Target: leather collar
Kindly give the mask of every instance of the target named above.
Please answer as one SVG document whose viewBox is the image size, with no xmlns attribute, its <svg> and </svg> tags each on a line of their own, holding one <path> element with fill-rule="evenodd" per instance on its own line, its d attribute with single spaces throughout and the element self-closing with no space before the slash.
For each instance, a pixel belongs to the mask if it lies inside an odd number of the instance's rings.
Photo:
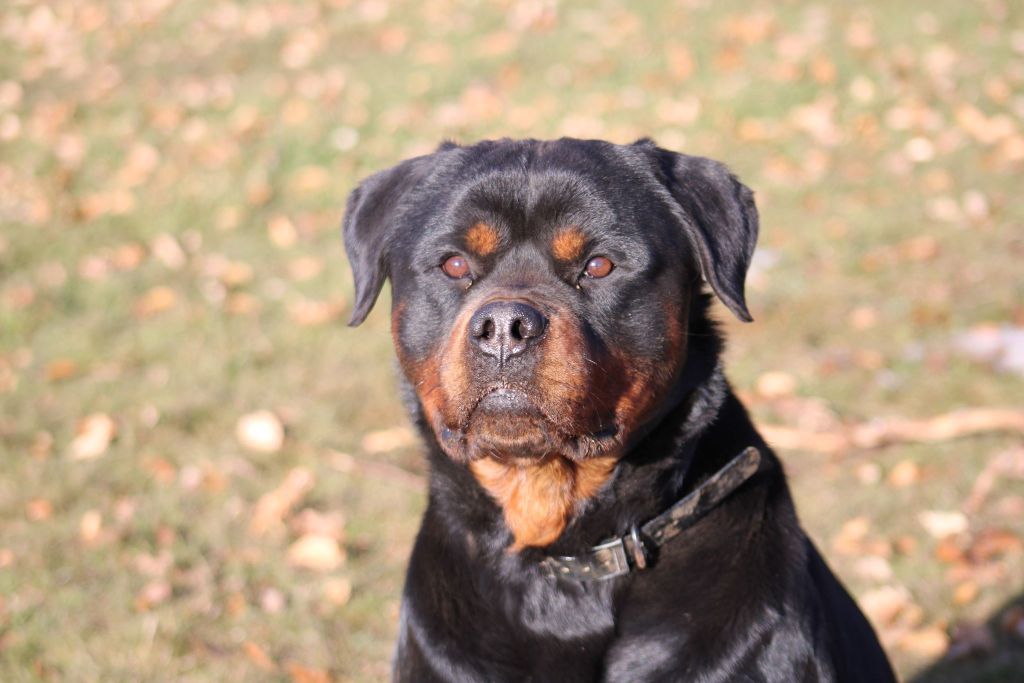
<svg viewBox="0 0 1024 683">
<path fill-rule="evenodd" d="M 547 576 L 580 580 L 607 580 L 648 568 L 664 543 L 698 521 L 719 503 L 737 489 L 758 471 L 762 461 L 761 453 L 756 447 L 748 447 L 695 489 L 664 512 L 640 526 L 634 525 L 626 535 L 610 539 L 590 548 L 585 554 L 574 556 L 548 556 L 539 564 Z"/>
</svg>

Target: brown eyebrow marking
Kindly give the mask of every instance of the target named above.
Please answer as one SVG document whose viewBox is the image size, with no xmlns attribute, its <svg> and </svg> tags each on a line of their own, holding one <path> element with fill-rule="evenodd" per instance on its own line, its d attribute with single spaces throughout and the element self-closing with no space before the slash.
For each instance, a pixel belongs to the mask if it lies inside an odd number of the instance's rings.
<svg viewBox="0 0 1024 683">
<path fill-rule="evenodd" d="M 580 258 L 586 245 L 586 236 L 578 227 L 572 226 L 559 231 L 551 241 L 551 250 L 557 260 L 564 261 L 574 261 Z"/>
<path fill-rule="evenodd" d="M 468 249 L 472 251 L 479 256 L 487 256 L 495 252 L 498 246 L 500 239 L 497 230 L 492 226 L 483 222 L 478 222 L 468 229 L 465 236 L 465 241 Z"/>
</svg>

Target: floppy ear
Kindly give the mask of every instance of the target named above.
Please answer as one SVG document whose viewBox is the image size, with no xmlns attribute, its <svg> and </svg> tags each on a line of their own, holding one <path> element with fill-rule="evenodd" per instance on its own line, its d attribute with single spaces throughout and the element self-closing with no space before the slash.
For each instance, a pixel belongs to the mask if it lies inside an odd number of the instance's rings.
<svg viewBox="0 0 1024 683">
<path fill-rule="evenodd" d="M 759 218 L 751 190 L 736 179 L 725 165 L 709 159 L 656 149 L 670 194 L 683 210 L 682 222 L 687 235 L 696 248 L 705 279 L 724 304 L 741 320 L 751 322 L 752 318 L 746 306 L 744 291 L 745 277 L 755 249 L 759 226 Z"/>
<path fill-rule="evenodd" d="M 372 308 L 389 273 L 389 249 L 396 234 L 396 225 L 407 204 L 409 194 L 424 178 L 432 165 L 433 154 L 408 160 L 392 168 L 373 175 L 366 179 L 349 195 L 342 227 L 344 241 L 355 284 L 355 302 L 349 325 L 356 326 L 362 323 Z"/>
</svg>

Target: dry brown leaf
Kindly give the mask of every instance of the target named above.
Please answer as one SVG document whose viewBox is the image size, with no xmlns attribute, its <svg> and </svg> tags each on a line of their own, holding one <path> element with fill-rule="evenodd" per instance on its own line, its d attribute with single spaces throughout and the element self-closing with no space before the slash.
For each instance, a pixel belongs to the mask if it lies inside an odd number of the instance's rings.
<svg viewBox="0 0 1024 683">
<path fill-rule="evenodd" d="M 872 462 L 865 462 L 857 465 L 855 470 L 855 474 L 859 482 L 865 485 L 873 485 L 878 484 L 881 480 L 882 472 L 879 464 Z"/>
<path fill-rule="evenodd" d="M 243 316 L 251 315 L 259 311 L 261 307 L 260 300 L 256 297 L 250 294 L 243 292 L 235 292 L 229 294 L 224 301 L 224 311 L 230 315 Z"/>
<path fill-rule="evenodd" d="M 102 531 L 103 523 L 102 514 L 96 509 L 85 511 L 80 520 L 79 527 L 79 535 L 81 539 L 85 544 L 90 545 L 94 544 L 99 540 Z"/>
<path fill-rule="evenodd" d="M 294 662 L 290 662 L 287 667 L 292 683 L 332 683 L 333 679 L 328 671 L 309 667 Z"/>
<path fill-rule="evenodd" d="M 869 590 L 862 594 L 858 602 L 865 613 L 875 625 L 885 625 L 893 623 L 901 613 L 912 605 L 909 593 L 905 587 L 893 585 L 888 585 Z"/>
<path fill-rule="evenodd" d="M 325 580 L 323 586 L 323 592 L 325 599 L 335 607 L 341 607 L 348 603 L 351 597 L 352 591 L 352 586 L 350 580 L 344 577 L 332 577 Z"/>
<path fill-rule="evenodd" d="M 832 546 L 837 553 L 852 556 L 860 555 L 862 551 L 864 542 L 869 534 L 871 526 L 871 520 L 864 516 L 857 516 L 846 521 L 832 539 Z"/>
<path fill-rule="evenodd" d="M 172 591 L 170 583 L 164 579 L 154 579 L 145 585 L 137 594 L 135 600 L 135 606 L 137 611 L 146 611 L 161 604 L 171 597 Z"/>
<path fill-rule="evenodd" d="M 51 502 L 44 498 L 35 498 L 28 501 L 25 506 L 25 513 L 28 520 L 36 522 L 41 521 L 45 521 L 51 518 L 53 513 L 53 507 Z"/>
<path fill-rule="evenodd" d="M 94 413 L 81 420 L 78 424 L 76 430 L 76 435 L 70 445 L 70 457 L 74 460 L 87 460 L 94 459 L 104 454 L 117 433 L 117 426 L 114 420 L 108 415 L 101 413 Z"/>
<path fill-rule="evenodd" d="M 295 468 L 290 471 L 278 487 L 262 496 L 256 504 L 249 526 L 250 533 L 257 535 L 262 535 L 282 525 L 285 517 L 290 511 L 313 487 L 315 483 L 315 478 L 312 472 L 305 468 Z"/>
<path fill-rule="evenodd" d="M 368 454 L 377 454 L 396 450 L 407 447 L 415 443 L 415 433 L 407 427 L 401 426 L 369 433 L 363 437 L 361 445 L 363 451 Z"/>
<path fill-rule="evenodd" d="M 307 281 L 316 277 L 323 271 L 324 265 L 323 259 L 311 256 L 305 256 L 294 259 L 289 262 L 287 267 L 290 278 L 296 281 Z"/>
<path fill-rule="evenodd" d="M 863 579 L 871 581 L 882 582 L 892 580 L 893 576 L 892 566 L 886 558 L 872 555 L 859 558 L 854 562 L 853 569 L 856 574 Z"/>
<path fill-rule="evenodd" d="M 334 570 L 343 565 L 346 559 L 344 552 L 333 537 L 316 534 L 306 534 L 293 543 L 289 548 L 287 554 L 288 563 L 293 566 L 320 572 L 326 572 Z"/>
<path fill-rule="evenodd" d="M 963 606 L 973 602 L 977 597 L 979 593 L 979 588 L 976 582 L 968 580 L 958 584 L 954 590 L 952 597 L 953 603 L 958 606 Z"/>
<path fill-rule="evenodd" d="M 272 587 L 268 587 L 261 592 L 260 597 L 260 605 L 262 610 L 268 614 L 278 614 L 282 612 L 286 603 L 285 595 L 279 590 Z"/>
<path fill-rule="evenodd" d="M 176 292 L 168 286 L 156 286 L 147 291 L 144 295 L 137 300 L 134 309 L 135 315 L 141 318 L 146 318 L 169 310 L 177 304 L 178 297 Z"/>
<path fill-rule="evenodd" d="M 286 216 L 282 215 L 278 215 L 273 217 L 269 220 L 267 229 L 269 239 L 276 247 L 284 249 L 292 246 L 297 242 L 298 236 L 298 232 L 292 220 Z"/>
<path fill-rule="evenodd" d="M 906 488 L 915 485 L 920 481 L 921 475 L 920 468 L 915 461 L 904 459 L 897 463 L 890 471 L 887 477 L 887 481 L 890 486 L 894 488 Z"/>
<path fill-rule="evenodd" d="M 945 564 L 957 564 L 962 563 L 965 559 L 965 553 L 959 542 L 953 537 L 947 537 L 940 540 L 936 545 L 934 553 L 936 559 Z"/>
<path fill-rule="evenodd" d="M 297 169 L 288 180 L 288 186 L 290 191 L 298 195 L 310 195 L 321 191 L 328 187 L 330 180 L 330 174 L 328 170 L 321 166 L 310 165 Z"/>
<path fill-rule="evenodd" d="M 968 547 L 966 553 L 970 561 L 974 563 L 982 563 L 991 561 L 997 558 L 1008 554 L 1021 552 L 1024 547 L 1024 541 L 1015 533 L 1006 529 L 987 528 L 979 532 Z"/>
<path fill-rule="evenodd" d="M 325 324 L 339 318 L 346 306 L 345 301 L 340 299 L 325 301 L 319 301 L 307 299 L 301 299 L 288 304 L 289 317 L 297 324 L 303 326 L 315 326 Z"/>
<path fill-rule="evenodd" d="M 797 386 L 797 381 L 791 374 L 780 371 L 772 371 L 761 374 L 757 379 L 755 388 L 758 394 L 765 398 L 771 399 L 791 396 L 795 393 Z"/>
<path fill-rule="evenodd" d="M 53 382 L 60 382 L 71 378 L 79 374 L 79 368 L 77 364 L 74 360 L 66 358 L 55 359 L 47 364 L 45 373 L 48 381 Z"/>
<path fill-rule="evenodd" d="M 291 522 L 290 526 L 293 532 L 300 536 L 310 534 L 332 537 L 340 543 L 344 540 L 345 518 L 341 511 L 322 512 L 309 508 L 305 508 L 295 515 Z"/>
<path fill-rule="evenodd" d="M 918 521 L 933 538 L 941 539 L 968 531 L 968 520 L 962 512 L 941 510 L 927 510 L 918 513 Z"/>
<path fill-rule="evenodd" d="M 272 671 L 276 669 L 274 662 L 262 647 L 252 641 L 245 641 L 242 645 L 247 658 L 259 668 L 265 671 Z"/>
<path fill-rule="evenodd" d="M 906 634 L 898 643 L 899 648 L 920 658 L 935 659 L 943 655 L 949 646 L 949 638 L 944 627 L 938 624 L 934 624 L 924 628 L 912 631 Z"/>
<path fill-rule="evenodd" d="M 285 434 L 284 426 L 279 418 L 269 410 L 258 410 L 243 416 L 237 421 L 235 433 L 237 439 L 242 446 L 250 451 L 264 453 L 273 453 L 279 451 L 283 445 Z"/>
</svg>

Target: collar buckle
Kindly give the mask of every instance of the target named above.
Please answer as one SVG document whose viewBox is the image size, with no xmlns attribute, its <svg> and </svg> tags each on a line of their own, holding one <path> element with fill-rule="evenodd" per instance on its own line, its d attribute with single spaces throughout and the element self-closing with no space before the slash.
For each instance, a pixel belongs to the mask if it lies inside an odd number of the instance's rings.
<svg viewBox="0 0 1024 683">
<path fill-rule="evenodd" d="M 634 524 L 627 535 L 621 539 L 625 550 L 628 543 L 629 558 L 633 567 L 638 570 L 643 570 L 648 567 L 652 559 L 650 555 L 649 550 L 641 537 L 639 528 Z"/>
</svg>

